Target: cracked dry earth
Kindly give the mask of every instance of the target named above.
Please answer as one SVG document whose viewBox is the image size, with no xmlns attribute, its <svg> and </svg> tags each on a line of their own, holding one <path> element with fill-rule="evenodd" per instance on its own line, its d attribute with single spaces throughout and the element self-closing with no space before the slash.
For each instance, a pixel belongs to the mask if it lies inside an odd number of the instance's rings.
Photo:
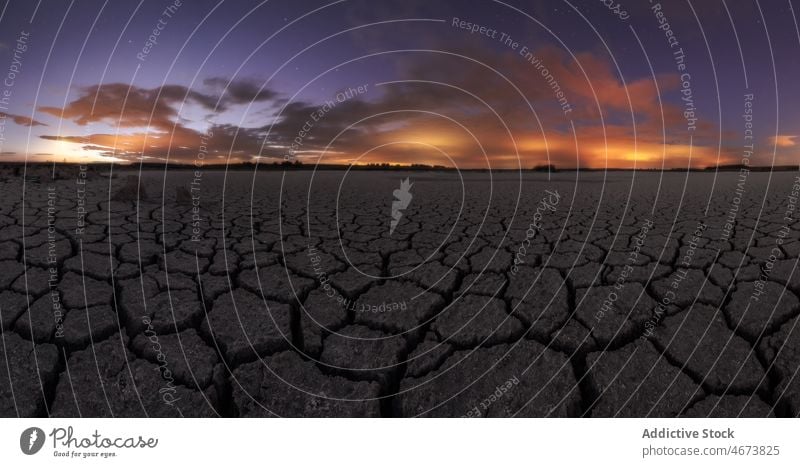
<svg viewBox="0 0 800 467">
<path fill-rule="evenodd" d="M 107 178 L 88 173 L 85 231 L 77 233 L 77 175 L 69 173 L 35 182 L 7 176 L 0 186 L 0 326 L 0 416 L 253 416 L 532 416 L 755 416 L 800 416 L 800 325 L 800 273 L 794 273 L 800 249 L 797 224 L 783 220 L 794 174 L 751 174 L 730 236 L 723 229 L 736 190 L 737 174 L 620 173 L 543 174 L 475 173 L 320 172 L 259 172 L 204 173 L 199 188 L 200 221 L 194 241 L 189 171 L 151 172 L 141 175 L 142 201 L 136 202 L 136 178 Z M 413 198 L 395 231 L 390 235 L 392 192 L 406 176 L 411 177 Z M 541 225 L 521 255 L 519 250 L 538 211 Z M 540 208 L 549 189 L 561 196 L 553 210 Z M 708 227 L 693 241 L 700 220 Z M 642 241 L 642 225 L 653 222 Z"/>
</svg>

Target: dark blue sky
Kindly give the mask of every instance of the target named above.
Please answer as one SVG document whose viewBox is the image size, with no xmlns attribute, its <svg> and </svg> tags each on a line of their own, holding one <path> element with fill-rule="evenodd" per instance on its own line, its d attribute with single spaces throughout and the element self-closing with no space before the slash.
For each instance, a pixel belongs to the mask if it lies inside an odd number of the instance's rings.
<svg viewBox="0 0 800 467">
<path fill-rule="evenodd" d="M 793 137 L 799 133 L 798 87 L 800 40 L 795 17 L 800 12 L 788 1 L 623 1 L 616 10 L 599 1 L 308 1 L 184 1 L 165 16 L 164 12 L 174 1 L 8 0 L 0 18 L 0 76 L 6 78 L 12 64 L 21 69 L 10 83 L 0 83 L 0 96 L 6 91 L 1 151 L 5 160 L 166 160 L 191 162 L 203 135 L 211 131 L 214 158 L 235 161 L 289 156 L 311 161 L 348 162 L 382 144 L 363 161 L 446 163 L 436 151 L 423 149 L 434 145 L 463 166 L 523 167 L 550 162 L 562 165 L 677 167 L 740 162 L 744 135 L 745 94 L 753 94 L 755 164 L 798 163 Z M 311 116 L 340 91 L 366 85 L 368 91 L 347 97 L 314 121 Z M 666 32 L 680 42 L 689 79 L 681 79 Z M 692 129 L 683 115 L 682 86 L 689 86 L 697 123 Z M 498 32 L 493 38 L 453 26 L 454 17 Z M 160 25 L 157 43 L 142 55 L 148 36 Z M 313 121 L 294 152 L 291 145 L 308 121 Z M 500 34 L 510 35 L 519 45 L 515 50 L 499 40 Z M 526 59 L 520 49 L 527 48 L 548 73 Z M 28 34 L 24 53 L 16 47 L 19 37 Z M 574 110 L 565 114 L 557 89 Z"/>
</svg>

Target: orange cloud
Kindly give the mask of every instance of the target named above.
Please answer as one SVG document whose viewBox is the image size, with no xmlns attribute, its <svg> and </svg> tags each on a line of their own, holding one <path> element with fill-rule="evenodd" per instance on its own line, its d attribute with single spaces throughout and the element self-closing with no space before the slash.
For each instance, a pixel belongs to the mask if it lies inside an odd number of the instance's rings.
<svg viewBox="0 0 800 467">
<path fill-rule="evenodd" d="M 794 140 L 798 135 L 778 135 L 769 138 L 770 143 L 778 147 L 791 147 L 797 144 Z"/>
</svg>

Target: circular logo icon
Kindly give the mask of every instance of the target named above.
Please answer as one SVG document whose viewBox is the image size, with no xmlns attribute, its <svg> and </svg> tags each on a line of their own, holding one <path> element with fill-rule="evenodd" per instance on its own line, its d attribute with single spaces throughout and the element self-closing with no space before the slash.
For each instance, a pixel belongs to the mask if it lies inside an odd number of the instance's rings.
<svg viewBox="0 0 800 467">
<path fill-rule="evenodd" d="M 37 427 L 31 427 L 24 430 L 20 437 L 20 448 L 25 455 L 30 455 L 36 454 L 43 447 L 45 440 L 45 434 L 43 430 Z"/>
</svg>

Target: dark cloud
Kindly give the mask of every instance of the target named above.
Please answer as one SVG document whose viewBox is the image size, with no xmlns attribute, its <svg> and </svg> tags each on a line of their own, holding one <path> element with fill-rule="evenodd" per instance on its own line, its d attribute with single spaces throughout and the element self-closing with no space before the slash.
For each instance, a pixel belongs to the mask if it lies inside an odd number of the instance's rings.
<svg viewBox="0 0 800 467">
<path fill-rule="evenodd" d="M 18 125 L 27 127 L 42 126 L 47 126 L 46 124 L 33 119 L 30 117 L 18 115 L 8 114 L 4 114 L 0 113 L 0 115 L 5 115 L 5 117 L 11 119 L 14 123 Z"/>
<path fill-rule="evenodd" d="M 278 93 L 272 90 L 264 88 L 264 89 L 253 80 L 244 80 L 246 79 L 232 81 L 228 79 L 220 77 L 215 77 L 204 80 L 204 84 L 209 87 L 214 89 L 223 94 L 224 105 L 243 104 L 273 100 L 278 97 Z"/>
<path fill-rule="evenodd" d="M 183 86 L 169 85 L 152 89 L 144 89 L 120 83 L 113 83 L 83 88 L 81 97 L 69 103 L 65 108 L 47 107 L 40 107 L 39 111 L 72 121 L 80 125 L 103 122 L 120 127 L 142 127 L 169 128 L 177 115 L 174 105 L 181 102 L 195 102 L 206 108 L 212 108 L 214 103 L 213 97 L 189 90 Z"/>
<path fill-rule="evenodd" d="M 274 91 L 266 90 L 258 91 L 258 87 L 250 81 L 230 81 L 224 94 L 220 95 L 224 87 L 218 79 L 212 79 L 211 83 L 218 93 L 205 93 L 189 89 L 180 85 L 165 85 L 157 88 L 147 89 L 120 83 L 114 83 L 92 86 L 81 89 L 80 97 L 63 108 L 51 107 L 40 107 L 39 111 L 61 118 L 73 121 L 81 126 L 101 122 L 122 127 L 149 127 L 161 129 L 169 129 L 177 119 L 177 107 L 183 104 L 196 104 L 207 110 L 225 111 L 229 106 L 271 99 L 277 95 Z"/>
</svg>

